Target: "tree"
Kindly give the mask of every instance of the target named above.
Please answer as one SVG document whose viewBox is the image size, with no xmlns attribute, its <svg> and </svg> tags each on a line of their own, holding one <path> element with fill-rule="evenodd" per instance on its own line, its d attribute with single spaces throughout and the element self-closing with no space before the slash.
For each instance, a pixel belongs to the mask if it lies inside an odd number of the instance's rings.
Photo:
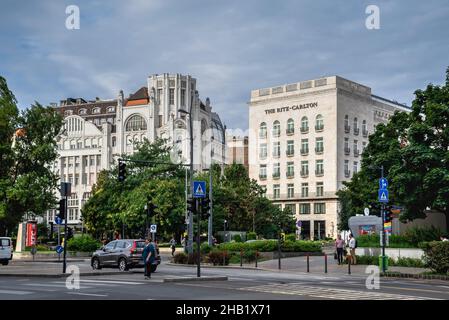
<svg viewBox="0 0 449 320">
<path fill-rule="evenodd" d="M 61 116 L 50 107 L 44 107 L 37 102 L 29 108 L 19 113 L 16 100 L 12 92 L 8 89 L 6 80 L 0 76 L 0 234 L 5 234 L 11 232 L 23 218 L 26 213 L 35 216 L 41 216 L 56 204 L 56 200 L 53 190 L 57 187 L 58 177 L 51 171 L 50 167 L 57 158 L 56 143 L 55 139 L 59 132 L 63 123 Z"/>
<path fill-rule="evenodd" d="M 376 131 L 369 137 L 369 143 L 363 154 L 361 171 L 355 175 L 351 181 L 344 184 L 345 188 L 337 193 L 342 204 L 339 227 L 347 227 L 347 219 L 351 216 L 362 211 L 364 206 L 370 206 L 374 208 L 374 212 L 380 212 L 377 198 L 378 180 L 380 176 L 379 166 L 383 166 L 385 173 L 390 182 L 390 203 L 405 207 L 399 219 L 404 222 L 425 217 L 425 209 L 429 207 L 444 213 L 446 217 L 447 230 L 449 230 L 449 83 L 449 67 L 446 72 L 446 84 L 441 86 L 429 84 L 425 90 L 416 90 L 411 113 L 396 112 L 387 124 L 380 124 L 376 127 Z"/>
</svg>

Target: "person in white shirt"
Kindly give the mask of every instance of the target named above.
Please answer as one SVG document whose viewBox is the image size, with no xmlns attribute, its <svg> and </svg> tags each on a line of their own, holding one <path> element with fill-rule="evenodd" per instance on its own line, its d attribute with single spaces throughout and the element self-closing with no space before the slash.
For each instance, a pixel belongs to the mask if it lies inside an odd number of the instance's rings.
<svg viewBox="0 0 449 320">
<path fill-rule="evenodd" d="M 355 252 L 356 246 L 356 241 L 352 234 L 350 234 L 349 237 L 349 241 L 350 257 L 351 261 L 350 263 L 354 265 L 356 264 L 356 256 Z"/>
</svg>

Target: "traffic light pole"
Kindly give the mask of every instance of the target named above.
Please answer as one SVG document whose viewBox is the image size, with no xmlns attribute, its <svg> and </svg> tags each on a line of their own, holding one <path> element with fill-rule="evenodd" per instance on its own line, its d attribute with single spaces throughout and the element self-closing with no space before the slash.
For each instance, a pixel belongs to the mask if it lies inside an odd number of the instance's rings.
<svg viewBox="0 0 449 320">
<path fill-rule="evenodd" d="M 384 274 L 386 271 L 385 245 L 386 245 L 385 225 L 385 205 L 383 202 L 381 206 L 382 227 L 382 270 Z M 382 164 L 381 169 L 381 174 L 382 180 L 384 177 L 384 168 Z"/>
<path fill-rule="evenodd" d="M 63 220 L 65 221 L 64 226 L 64 245 L 63 264 L 63 274 L 67 273 L 66 272 L 66 266 L 67 262 L 66 260 L 67 244 L 68 240 L 67 238 L 68 232 L 67 219 L 68 221 L 67 210 L 67 196 L 65 196 L 64 202 L 65 200 L 64 212 L 65 210 L 64 215 L 65 219 Z"/>
<path fill-rule="evenodd" d="M 201 277 L 200 262 L 201 260 L 200 255 L 201 251 L 200 250 L 200 227 L 202 212 L 202 206 L 199 205 L 199 201 L 200 200 L 196 199 L 195 203 L 197 215 L 197 277 Z"/>
</svg>

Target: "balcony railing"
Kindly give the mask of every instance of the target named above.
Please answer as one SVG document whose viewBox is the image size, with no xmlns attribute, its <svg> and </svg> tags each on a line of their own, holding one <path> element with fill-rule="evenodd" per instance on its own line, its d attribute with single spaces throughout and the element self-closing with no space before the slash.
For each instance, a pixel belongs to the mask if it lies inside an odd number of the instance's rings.
<svg viewBox="0 0 449 320">
<path fill-rule="evenodd" d="M 290 135 L 294 135 L 294 128 L 290 128 L 292 129 L 287 129 L 286 132 L 286 134 L 290 136 Z"/>
<path fill-rule="evenodd" d="M 309 149 L 301 149 L 300 151 L 301 155 L 308 155 L 309 151 Z"/>
<path fill-rule="evenodd" d="M 350 148 L 345 147 L 344 150 L 345 155 L 349 155 L 350 153 Z"/>
<path fill-rule="evenodd" d="M 345 170 L 345 172 L 344 173 L 346 178 L 349 178 L 350 176 L 350 171 L 349 170 Z"/>
<path fill-rule="evenodd" d="M 324 148 L 317 148 L 319 147 L 315 148 L 315 152 L 318 154 L 322 154 L 324 152 Z"/>
<path fill-rule="evenodd" d="M 308 177 L 309 173 L 308 171 L 301 171 L 300 175 L 301 173 L 301 177 Z"/>
<path fill-rule="evenodd" d="M 286 153 L 287 156 L 289 157 L 294 156 L 294 150 L 287 150 Z"/>
<path fill-rule="evenodd" d="M 300 129 L 301 133 L 308 133 L 309 129 L 308 127 L 301 127 Z"/>
<path fill-rule="evenodd" d="M 350 131 L 350 126 L 349 125 L 345 125 L 344 127 L 345 133 L 349 133 Z"/>
<path fill-rule="evenodd" d="M 279 179 L 280 177 L 280 172 L 277 172 L 272 174 L 273 179 Z"/>
<path fill-rule="evenodd" d="M 316 125 L 315 128 L 316 131 L 319 132 L 323 131 L 324 129 L 324 125 Z"/>
<path fill-rule="evenodd" d="M 360 151 L 358 149 L 354 149 L 354 156 L 357 157 L 360 155 Z"/>
<path fill-rule="evenodd" d="M 365 138 L 368 137 L 368 131 L 366 130 L 362 130 L 362 134 L 364 138 L 365 136 Z"/>
<path fill-rule="evenodd" d="M 354 128 L 354 135 L 359 135 L 360 129 L 355 127 Z"/>
<path fill-rule="evenodd" d="M 265 174 L 266 175 L 261 175 L 260 173 L 259 178 L 261 180 L 266 180 L 267 179 L 267 175 Z"/>
<path fill-rule="evenodd" d="M 273 137 L 278 138 L 276 137 L 280 137 L 280 131 L 273 131 L 272 133 Z"/>
<path fill-rule="evenodd" d="M 289 178 L 294 178 L 294 172 L 293 171 L 289 172 L 287 170 L 286 177 Z"/>
<path fill-rule="evenodd" d="M 317 176 L 323 176 L 324 174 L 324 170 L 315 170 L 316 177 Z"/>
<path fill-rule="evenodd" d="M 260 139 L 267 139 L 267 134 L 265 133 L 260 133 L 259 136 Z"/>
</svg>

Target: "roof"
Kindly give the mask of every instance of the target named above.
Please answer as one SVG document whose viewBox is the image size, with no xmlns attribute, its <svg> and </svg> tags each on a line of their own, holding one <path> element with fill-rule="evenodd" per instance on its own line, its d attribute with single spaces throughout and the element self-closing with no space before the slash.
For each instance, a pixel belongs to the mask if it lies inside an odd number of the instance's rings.
<svg viewBox="0 0 449 320">
<path fill-rule="evenodd" d="M 128 99 L 126 99 L 125 104 L 127 106 L 137 105 L 148 104 L 149 100 L 148 90 L 147 87 L 141 87 L 140 89 L 133 94 L 130 95 Z"/>
</svg>

